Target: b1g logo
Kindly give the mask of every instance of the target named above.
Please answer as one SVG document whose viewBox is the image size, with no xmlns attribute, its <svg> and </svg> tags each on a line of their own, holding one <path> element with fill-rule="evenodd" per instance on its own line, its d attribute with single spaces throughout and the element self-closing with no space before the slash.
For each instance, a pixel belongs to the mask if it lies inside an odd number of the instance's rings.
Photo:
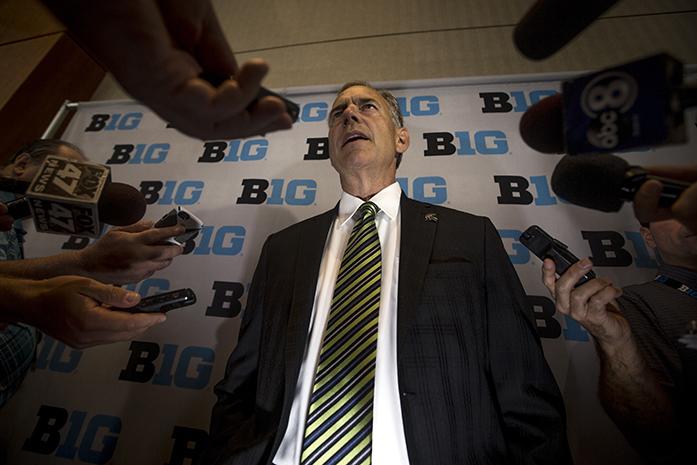
<svg viewBox="0 0 697 465">
<path fill-rule="evenodd" d="M 556 94 L 557 90 L 547 89 L 542 90 L 534 90 L 527 93 L 523 91 L 501 92 L 486 92 L 478 93 L 483 102 L 482 113 L 497 113 L 520 112 L 525 112 L 528 108 L 546 97 Z"/>
<path fill-rule="evenodd" d="M 173 180 L 162 181 L 150 180 L 145 180 L 140 183 L 140 190 L 145 200 L 146 204 L 150 205 L 156 203 L 160 205 L 191 205 L 195 204 L 199 201 L 204 189 L 205 183 L 200 180 L 183 180 L 179 181 Z"/>
<path fill-rule="evenodd" d="M 137 129 L 143 117 L 143 114 L 139 112 L 132 112 L 124 114 L 93 114 L 90 123 L 85 129 L 84 132 L 111 131 L 125 131 Z"/>
<path fill-rule="evenodd" d="M 180 351 L 178 345 L 170 344 L 165 344 L 161 347 L 158 343 L 141 341 L 132 341 L 129 348 L 131 352 L 126 368 L 121 371 L 118 380 L 140 383 L 147 383 L 151 381 L 153 385 L 168 386 L 174 386 L 181 388 L 198 390 L 206 388 L 210 381 L 213 366 L 215 359 L 215 352 L 212 348 L 193 346 L 185 347 Z M 163 353 L 158 367 L 155 363 Z"/>
<path fill-rule="evenodd" d="M 163 163 L 166 159 L 170 149 L 170 144 L 166 143 L 156 143 L 152 144 L 120 144 L 114 145 L 111 157 L 107 159 L 106 164 L 158 164 Z"/>
<path fill-rule="evenodd" d="M 251 139 L 243 142 L 241 140 L 223 141 L 212 141 L 204 143 L 204 149 L 202 154 L 196 162 L 200 163 L 234 162 L 243 161 L 256 161 L 263 160 L 266 156 L 269 146 L 268 140 L 264 139 Z"/>
<path fill-rule="evenodd" d="M 265 203 L 269 205 L 281 205 L 285 204 L 293 206 L 304 206 L 311 205 L 315 202 L 317 187 L 316 181 L 311 179 L 294 179 L 290 180 L 278 179 L 244 179 L 242 182 L 242 192 L 235 202 L 238 204 L 246 204 L 259 205 Z"/>
<path fill-rule="evenodd" d="M 457 131 L 453 133 L 447 132 L 435 132 L 423 133 L 423 138 L 426 142 L 426 148 L 424 151 L 424 156 L 446 156 L 455 154 L 460 155 L 500 155 L 507 154 L 509 149 L 505 132 L 497 130 L 482 130 L 477 131 L 472 134 L 468 131 Z M 457 137 L 457 144 L 453 143 Z"/>
<path fill-rule="evenodd" d="M 70 412 L 64 408 L 46 405 L 41 405 L 37 414 L 38 418 L 36 425 L 30 437 L 25 440 L 21 450 L 44 455 L 53 455 L 70 460 L 77 458 L 83 462 L 95 464 L 105 464 L 111 460 L 117 444 L 122 426 L 121 418 L 115 416 L 100 414 L 92 416 L 84 411 L 74 411 Z"/>
<path fill-rule="evenodd" d="M 638 86 L 634 78 L 625 72 L 615 71 L 609 71 L 594 78 L 585 87 L 581 95 L 581 108 L 586 115 L 593 120 L 586 134 L 588 142 L 599 148 L 611 149 L 617 146 L 623 134 L 632 134 L 631 122 L 625 122 L 620 126 L 620 115 L 626 113 L 635 103 L 638 93 Z"/>
<path fill-rule="evenodd" d="M 397 101 L 401 112 L 404 117 L 415 116 L 431 116 L 439 114 L 440 110 L 440 106 L 438 97 L 434 95 L 426 95 L 424 96 L 415 96 L 407 99 L 407 97 L 397 97 Z"/>
</svg>

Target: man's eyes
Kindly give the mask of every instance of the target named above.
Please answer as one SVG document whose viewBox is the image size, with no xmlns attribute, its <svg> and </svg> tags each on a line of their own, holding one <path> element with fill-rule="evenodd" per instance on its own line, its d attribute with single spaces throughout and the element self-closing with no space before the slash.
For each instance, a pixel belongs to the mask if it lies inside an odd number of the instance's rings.
<svg viewBox="0 0 697 465">
<path fill-rule="evenodd" d="M 367 102 L 360 105 L 359 108 L 360 111 L 376 110 L 378 109 L 376 104 L 369 102 Z M 333 120 L 338 118 L 342 115 L 345 110 L 345 108 L 341 108 L 335 110 L 330 113 L 330 118 Z"/>
</svg>

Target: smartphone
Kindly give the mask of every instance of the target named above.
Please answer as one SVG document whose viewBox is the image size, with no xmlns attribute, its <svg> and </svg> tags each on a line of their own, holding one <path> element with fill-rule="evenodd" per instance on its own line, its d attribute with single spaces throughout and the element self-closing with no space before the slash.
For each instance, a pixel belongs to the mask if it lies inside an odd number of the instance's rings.
<svg viewBox="0 0 697 465">
<path fill-rule="evenodd" d="M 174 237 L 165 240 L 165 242 L 177 245 L 184 246 L 186 242 L 197 237 L 203 226 L 203 222 L 190 212 L 183 208 L 178 206 L 167 213 L 154 224 L 154 228 L 172 227 L 170 226 L 182 225 L 185 229 L 184 233 Z"/>
<path fill-rule="evenodd" d="M 300 109 L 299 105 L 292 101 L 262 86 L 254 99 L 247 107 L 247 109 L 251 109 L 261 98 L 268 96 L 276 97 L 283 101 L 286 107 L 286 111 L 289 115 L 294 123 L 298 120 Z M 230 77 L 228 76 L 204 72 L 199 75 L 200 78 L 205 80 L 215 87 L 217 87 Z"/>
<path fill-rule="evenodd" d="M 519 238 L 520 242 L 540 259 L 550 258 L 556 263 L 556 273 L 561 276 L 572 264 L 580 261 L 574 254 L 570 252 L 565 244 L 546 233 L 543 229 L 536 225 L 532 225 L 523 232 Z M 591 270 L 582 277 L 575 285 L 577 287 L 596 277 L 595 273 Z"/>
<path fill-rule="evenodd" d="M 160 312 L 165 313 L 171 310 L 192 305 L 196 303 L 196 296 L 192 289 L 186 288 L 167 292 L 143 298 L 136 306 L 128 308 L 119 308 L 116 310 L 132 313 L 149 313 Z"/>
</svg>

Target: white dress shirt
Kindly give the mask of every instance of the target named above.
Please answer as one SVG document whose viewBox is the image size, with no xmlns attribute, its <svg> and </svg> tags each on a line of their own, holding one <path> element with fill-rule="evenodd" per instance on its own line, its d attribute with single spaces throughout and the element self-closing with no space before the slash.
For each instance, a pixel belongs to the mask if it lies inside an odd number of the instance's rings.
<svg viewBox="0 0 697 465">
<path fill-rule="evenodd" d="M 373 407 L 372 464 L 409 465 L 403 427 L 397 373 L 397 316 L 400 227 L 400 205 L 401 189 L 396 181 L 369 199 L 379 207 L 376 222 L 382 253 L 382 269 L 374 400 Z M 364 201 L 344 192 L 339 203 L 339 212 L 328 235 L 319 272 L 310 325 L 310 332 L 302 363 L 287 427 L 281 443 L 273 461 L 274 465 L 300 465 L 300 460 L 307 412 L 324 330 L 330 309 L 336 280 L 347 243 L 356 220 L 355 214 Z"/>
</svg>

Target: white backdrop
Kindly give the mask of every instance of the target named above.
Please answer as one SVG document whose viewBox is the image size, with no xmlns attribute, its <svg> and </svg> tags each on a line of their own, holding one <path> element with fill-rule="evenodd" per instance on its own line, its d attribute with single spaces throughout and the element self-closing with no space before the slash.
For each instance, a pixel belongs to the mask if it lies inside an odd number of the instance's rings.
<svg viewBox="0 0 697 465">
<path fill-rule="evenodd" d="M 8 449 L 8 464 L 86 463 L 141 464 L 184 464 L 197 456 L 205 442 L 215 383 L 221 379 L 228 355 L 236 343 L 240 314 L 260 249 L 267 235 L 291 224 L 332 208 L 341 194 L 337 176 L 321 152 L 321 139 L 327 136 L 326 114 L 336 87 L 289 89 L 284 93 L 301 105 L 301 119 L 292 130 L 244 140 L 202 142 L 180 135 L 143 106 L 133 102 L 93 102 L 81 104 L 63 137 L 81 147 L 93 161 L 111 165 L 113 179 L 142 188 L 150 203 L 145 217 L 155 220 L 179 204 L 196 214 L 207 225 L 193 247 L 166 269 L 132 288 L 146 294 L 190 286 L 199 297 L 196 306 L 171 312 L 166 323 L 150 330 L 137 341 L 76 351 L 46 337 L 39 346 L 36 370 L 29 374 L 21 390 L 0 413 L 0 444 Z M 549 188 L 549 178 L 560 157 L 536 153 L 521 141 L 517 128 L 521 113 L 533 102 L 558 90 L 562 74 L 484 79 L 386 83 L 400 98 L 412 143 L 397 174 L 409 197 L 491 217 L 501 236 L 537 313 L 545 353 L 566 400 L 570 442 L 577 464 L 634 463 L 638 460 L 598 405 L 595 394 L 598 368 L 592 342 L 577 324 L 548 312 L 554 310 L 540 279 L 540 263 L 514 239 L 529 225 L 538 224 L 580 256 L 593 256 L 597 273 L 623 285 L 650 279 L 655 271 L 653 257 L 643 244 L 629 206 L 613 215 L 560 203 Z M 623 154 L 632 164 L 682 164 L 695 160 L 695 112 L 686 115 L 692 144 Z M 32 233 L 28 237 L 27 256 L 40 256 L 85 244 L 74 238 Z M 506 194 L 507 186 L 526 186 L 525 194 Z"/>
</svg>

